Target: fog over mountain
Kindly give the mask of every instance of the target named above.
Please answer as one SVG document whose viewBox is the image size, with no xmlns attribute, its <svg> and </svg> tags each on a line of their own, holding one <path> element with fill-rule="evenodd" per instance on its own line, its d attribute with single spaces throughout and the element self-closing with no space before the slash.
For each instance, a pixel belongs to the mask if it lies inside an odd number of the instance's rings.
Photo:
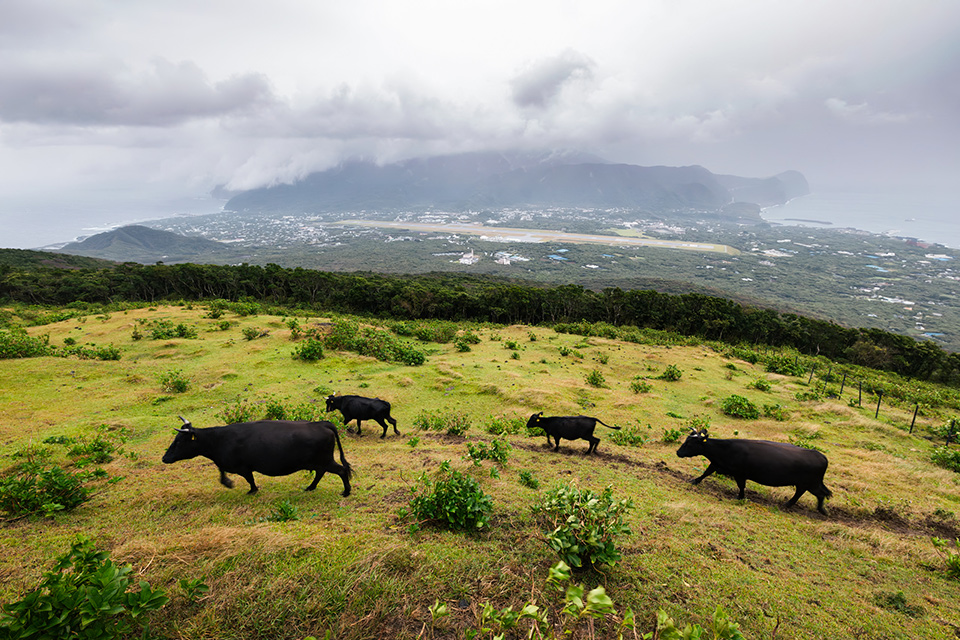
<svg viewBox="0 0 960 640">
<path fill-rule="evenodd" d="M 0 8 L 0 225 L 4 244 L 41 244 L 71 237 L 81 228 L 197 211 L 193 203 L 219 185 L 238 191 L 291 183 L 358 159 L 384 166 L 413 159 L 498 150 L 578 149 L 620 165 L 703 167 L 718 175 L 771 176 L 795 168 L 818 188 L 852 186 L 904 190 L 950 188 L 960 164 L 960 3 L 922 0 L 907 5 L 898 0 L 773 3 L 764 0 L 600 1 L 401 3 L 367 0 L 345 3 L 305 0 L 136 3 L 6 0 Z"/>
</svg>

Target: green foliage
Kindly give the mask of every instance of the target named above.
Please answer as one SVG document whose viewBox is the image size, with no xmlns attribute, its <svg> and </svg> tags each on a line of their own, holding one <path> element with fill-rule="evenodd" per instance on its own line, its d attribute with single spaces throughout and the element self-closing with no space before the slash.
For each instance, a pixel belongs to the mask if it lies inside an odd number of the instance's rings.
<svg viewBox="0 0 960 640">
<path fill-rule="evenodd" d="M 497 438 L 492 441 L 489 445 L 484 442 L 471 443 L 471 442 L 466 443 L 468 452 L 464 457 L 474 463 L 474 465 L 478 465 L 484 460 L 490 460 L 502 465 L 506 464 L 511 446 L 506 440 Z"/>
<path fill-rule="evenodd" d="M 503 348 L 513 351 L 517 351 L 521 348 L 518 342 L 513 340 L 507 340 L 503 342 Z"/>
<path fill-rule="evenodd" d="M 960 450 L 950 448 L 945 446 L 935 448 L 931 455 L 931 461 L 938 466 L 955 472 L 960 474 Z"/>
<path fill-rule="evenodd" d="M 945 571 L 947 576 L 955 580 L 960 580 L 960 539 L 954 539 L 952 547 L 958 551 L 952 550 L 950 544 L 945 540 L 938 537 L 932 537 L 932 543 L 937 551 L 945 561 Z"/>
<path fill-rule="evenodd" d="M 299 515 L 297 507 L 291 503 L 287 498 L 279 502 L 266 518 L 266 521 L 273 522 L 284 522 L 299 520 Z"/>
<path fill-rule="evenodd" d="M 638 375 L 630 382 L 630 390 L 636 394 L 649 392 L 652 388 L 651 384 L 645 380 L 641 379 Z"/>
<path fill-rule="evenodd" d="M 657 376 L 657 379 L 668 381 L 676 381 L 680 379 L 682 375 L 682 371 L 675 365 L 669 364 L 661 375 Z"/>
<path fill-rule="evenodd" d="M 162 607 L 170 600 L 161 590 L 153 590 L 147 582 L 140 580 L 138 591 L 132 591 L 132 567 L 128 565 L 117 565 L 110 560 L 107 552 L 98 551 L 90 539 L 80 535 L 68 553 L 59 558 L 53 570 L 45 573 L 39 586 L 17 602 L 3 605 L 3 612 L 0 616 L 0 636 L 13 639 L 73 638 L 97 640 L 128 637 L 137 630 L 136 618 Z"/>
<path fill-rule="evenodd" d="M 763 416 L 779 421 L 784 421 L 788 418 L 788 413 L 782 405 L 778 404 L 763 404 Z"/>
<path fill-rule="evenodd" d="M 810 390 L 806 391 L 799 391 L 794 394 L 794 396 L 797 400 L 802 402 L 807 401 L 818 401 L 822 400 L 822 396 L 819 391 L 815 390 Z M 855 404 L 856 400 L 851 400 Z"/>
<path fill-rule="evenodd" d="M 157 340 L 178 338 L 189 339 L 196 339 L 198 334 L 196 329 L 185 324 L 181 323 L 174 325 L 170 320 L 156 320 L 151 323 L 151 330 L 150 335 L 151 339 Z"/>
<path fill-rule="evenodd" d="M 459 339 L 468 344 L 476 345 L 481 343 L 481 338 L 475 333 L 473 331 L 465 330 L 459 337 Z"/>
<path fill-rule="evenodd" d="M 414 448 L 419 445 L 420 439 L 420 438 L 416 436 L 409 438 L 406 444 L 412 448 Z"/>
<path fill-rule="evenodd" d="M 246 400 L 239 398 L 234 404 L 226 406 L 217 413 L 216 417 L 226 425 L 252 421 L 255 416 L 254 410 Z"/>
<path fill-rule="evenodd" d="M 600 564 L 615 565 L 622 556 L 614 543 L 619 536 L 631 533 L 630 527 L 623 522 L 624 514 L 633 506 L 630 500 L 615 500 L 609 485 L 599 495 L 569 484 L 545 493 L 538 504 L 534 506 L 534 513 L 541 516 L 548 545 L 556 551 L 564 562 L 574 567 L 590 568 Z"/>
<path fill-rule="evenodd" d="M 439 410 L 431 411 L 421 410 L 415 418 L 413 422 L 414 426 L 421 430 L 438 431 L 442 431 L 449 435 L 462 436 L 470 429 L 470 421 L 468 416 L 462 412 L 444 413 Z"/>
<path fill-rule="evenodd" d="M 295 346 L 290 357 L 307 362 L 313 362 L 324 357 L 323 343 L 320 339 L 310 338 Z"/>
<path fill-rule="evenodd" d="M 158 379 L 161 389 L 168 393 L 184 393 L 189 389 L 190 383 L 189 379 L 185 376 L 182 370 L 178 369 L 158 374 Z"/>
<path fill-rule="evenodd" d="M 540 485 L 539 481 L 534 477 L 531 471 L 527 470 L 522 470 L 518 472 L 520 485 L 533 489 L 538 489 Z"/>
<path fill-rule="evenodd" d="M 647 433 L 642 432 L 638 425 L 629 425 L 620 430 L 611 432 L 609 437 L 611 441 L 618 445 L 623 446 L 638 447 L 644 445 L 649 438 L 649 431 L 651 427 L 647 425 Z"/>
<path fill-rule="evenodd" d="M 500 415 L 496 415 L 488 417 L 485 426 L 485 431 L 493 435 L 499 435 L 506 434 L 517 435 L 525 432 L 526 424 L 526 420 L 518 416 L 509 417 Z"/>
<path fill-rule="evenodd" d="M 187 578 L 182 578 L 177 582 L 181 592 L 189 603 L 194 604 L 207 594 L 209 590 L 209 586 L 203 582 L 203 578 L 197 578 L 193 579 Z"/>
<path fill-rule="evenodd" d="M 39 357 L 53 354 L 53 349 L 49 344 L 49 336 L 35 337 L 28 335 L 24 329 L 15 328 L 10 330 L 0 330 L 0 359 Z"/>
<path fill-rule="evenodd" d="M 931 429 L 934 436 L 944 440 L 944 444 L 948 446 L 951 443 L 955 443 L 960 442 L 960 419 L 952 418 L 939 427 Z"/>
<path fill-rule="evenodd" d="M 61 466 L 29 464 L 22 466 L 13 474 L 0 478 L 0 509 L 13 516 L 41 515 L 49 518 L 59 511 L 70 511 L 89 499 L 89 491 L 83 484 L 86 476 L 65 471 Z"/>
<path fill-rule="evenodd" d="M 712 633 L 713 640 L 745 640 L 739 629 L 739 624 L 730 621 L 725 611 L 718 605 L 714 613 L 712 628 L 708 631 L 697 624 L 678 627 L 676 622 L 663 611 L 658 612 L 657 619 L 657 628 L 656 632 L 642 635 L 643 640 L 697 640 L 711 638 L 707 634 Z"/>
<path fill-rule="evenodd" d="M 805 371 L 804 366 L 798 362 L 796 358 L 790 358 L 789 356 L 781 354 L 772 354 L 764 358 L 764 364 L 767 372 L 798 377 L 804 376 Z"/>
<path fill-rule="evenodd" d="M 271 396 L 266 402 L 264 408 L 264 419 L 269 420 L 285 420 L 289 419 L 287 410 L 283 402 Z"/>
<path fill-rule="evenodd" d="M 598 369 L 591 370 L 586 376 L 585 380 L 588 385 L 598 388 L 601 388 L 605 386 L 605 377 Z"/>
<path fill-rule="evenodd" d="M 662 442 L 665 444 L 672 444 L 679 443 L 683 433 L 680 429 L 672 428 L 670 429 L 664 429 L 663 432 Z"/>
<path fill-rule="evenodd" d="M 367 326 L 362 327 L 355 321 L 343 319 L 335 322 L 332 331 L 326 336 L 325 341 L 326 346 L 333 349 L 352 351 L 362 355 L 370 356 L 386 362 L 393 362 L 415 366 L 423 364 L 426 359 L 425 354 L 414 346 L 402 341 L 388 331 Z"/>
<path fill-rule="evenodd" d="M 804 448 L 825 452 L 827 451 L 815 443 L 823 438 L 822 434 L 818 431 L 807 431 L 799 429 L 795 429 L 793 433 L 788 439 L 790 443 Z"/>
<path fill-rule="evenodd" d="M 114 345 L 100 346 L 92 345 L 86 346 L 78 345 L 65 348 L 55 354 L 65 357 L 68 356 L 75 356 L 81 359 L 92 359 L 106 361 L 115 361 L 121 359 L 121 350 Z"/>
<path fill-rule="evenodd" d="M 747 385 L 748 388 L 752 388 L 761 391 L 765 392 L 770 391 L 772 386 L 770 382 L 764 378 L 758 378 Z"/>
<path fill-rule="evenodd" d="M 733 417 L 744 419 L 756 419 L 760 417 L 760 412 L 756 405 L 748 399 L 736 394 L 723 399 L 720 404 L 721 411 L 726 415 Z"/>
<path fill-rule="evenodd" d="M 449 462 L 445 460 L 431 479 L 425 473 L 419 477 L 420 485 L 413 489 L 415 495 L 410 502 L 410 511 L 419 520 L 431 521 L 454 530 L 479 531 L 488 525 L 490 513 L 492 509 L 492 497 L 483 492 L 478 482 L 471 477 L 451 468 Z"/>
<path fill-rule="evenodd" d="M 471 351 L 471 347 L 466 341 L 461 338 L 457 338 L 454 343 L 454 345 L 457 351 L 463 353 Z"/>
<path fill-rule="evenodd" d="M 244 327 L 241 331 L 241 333 L 246 340 L 251 341 L 255 339 L 269 335 L 269 329 L 265 329 L 258 327 Z"/>
</svg>

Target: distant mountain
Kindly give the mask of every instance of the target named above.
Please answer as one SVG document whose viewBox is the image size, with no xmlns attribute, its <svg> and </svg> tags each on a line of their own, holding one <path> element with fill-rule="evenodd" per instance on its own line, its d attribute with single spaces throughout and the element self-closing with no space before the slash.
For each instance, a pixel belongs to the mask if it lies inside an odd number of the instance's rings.
<svg viewBox="0 0 960 640">
<path fill-rule="evenodd" d="M 187 262 L 200 258 L 206 259 L 213 255 L 233 252 L 233 248 L 225 244 L 197 237 L 191 237 L 138 225 L 132 225 L 88 237 L 82 241 L 68 244 L 56 250 L 60 253 L 101 258 L 120 261 L 130 261 L 146 263 L 161 261 L 170 263 Z"/>
<path fill-rule="evenodd" d="M 701 166 L 673 167 L 605 163 L 597 157 L 573 153 L 472 153 L 411 160 L 382 166 L 359 160 L 307 176 L 294 184 L 266 187 L 237 194 L 226 203 L 225 210 L 241 213 L 307 213 L 429 207 L 468 209 L 511 207 L 623 207 L 659 214 L 693 211 L 713 211 L 724 217 L 742 217 L 747 208 L 724 209 L 730 203 L 752 203 L 754 215 L 760 206 L 781 203 L 809 191 L 804 177 L 793 171 L 766 178 L 746 178 L 716 175 Z"/>
<path fill-rule="evenodd" d="M 66 255 L 49 251 L 14 249 L 0 249 L 0 267 L 7 266 L 23 269 L 39 268 L 43 267 L 63 269 L 77 269 L 86 268 L 95 269 L 114 266 L 114 262 L 97 258 L 74 255 Z"/>
</svg>

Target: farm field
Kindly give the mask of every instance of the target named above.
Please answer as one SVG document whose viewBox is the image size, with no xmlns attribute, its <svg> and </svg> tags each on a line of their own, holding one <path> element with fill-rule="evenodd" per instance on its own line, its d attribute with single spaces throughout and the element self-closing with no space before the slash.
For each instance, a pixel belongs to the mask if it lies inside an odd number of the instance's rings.
<svg viewBox="0 0 960 640">
<path fill-rule="evenodd" d="M 602 584 L 619 613 L 572 629 L 572 637 L 615 638 L 621 613 L 629 605 L 637 615 L 638 637 L 654 629 L 658 609 L 681 621 L 708 626 L 719 604 L 748 638 L 955 638 L 960 632 L 960 582 L 951 579 L 931 539 L 960 537 L 958 475 L 932 464 L 932 431 L 953 416 L 945 408 L 922 411 L 910 435 L 914 406 L 895 406 L 865 393 L 859 406 L 853 385 L 839 398 L 798 399 L 818 387 L 817 378 L 777 375 L 708 344 L 641 344 L 561 333 L 539 326 L 462 325 L 480 340 L 462 352 L 454 344 L 412 341 L 427 357 L 416 367 L 329 349 L 312 363 L 292 358 L 297 328 L 328 332 L 341 318 L 226 314 L 212 319 L 204 304 L 134 308 L 28 328 L 30 335 L 120 347 L 119 361 L 50 357 L 0 360 L 0 454 L 4 470 L 26 456 L 63 455 L 52 439 L 102 436 L 122 443 L 123 453 L 102 466 L 111 479 L 93 481 L 90 501 L 49 517 L 6 518 L 0 527 L 0 601 L 19 600 L 82 533 L 171 599 L 149 617 L 152 638 L 459 638 L 477 627 L 484 604 L 519 609 L 530 600 L 557 613 L 557 599 L 544 582 L 557 559 L 532 508 L 546 491 L 567 484 L 633 501 L 624 519 L 632 532 L 617 539 L 621 562 L 574 575 L 589 589 Z M 220 486 L 215 465 L 202 457 L 165 466 L 160 460 L 183 416 L 199 428 L 225 424 L 223 417 L 244 407 L 259 420 L 271 407 L 310 413 L 338 423 L 346 458 L 353 467 L 353 494 L 342 498 L 340 479 L 328 473 L 312 493 L 302 492 L 313 474 L 256 478 L 261 491 L 249 496 L 240 477 L 232 490 Z M 710 436 L 794 441 L 823 450 L 831 462 L 824 481 L 833 493 L 823 517 L 808 493 L 789 511 L 780 508 L 794 490 L 749 484 L 742 502 L 732 479 L 715 476 L 691 486 L 707 465 L 704 458 L 679 459 L 675 452 L 692 425 L 709 425 Z M 489 526 L 476 535 L 452 532 L 404 516 L 422 474 L 433 475 L 443 462 L 475 478 L 494 503 Z M 586 457 L 586 441 L 563 441 L 558 452 L 515 427 L 540 410 L 546 415 L 591 415 L 622 430 L 597 426 L 598 451 Z M 379 397 L 391 402 L 401 436 L 365 421 L 362 436 L 347 432 L 337 414 L 325 414 L 322 399 L 331 392 Z M 759 407 L 780 407 L 780 418 L 737 419 L 721 412 L 723 400 L 740 394 Z M 511 444 L 504 464 L 466 460 L 467 445 L 500 439 Z M 454 417 L 468 429 L 461 436 L 417 427 L 431 417 Z M 196 338 L 151 338 L 151 328 L 164 323 L 196 329 Z M 202 579 L 210 590 L 198 599 L 185 598 L 177 589 L 181 579 Z M 434 624 L 430 606 L 446 602 L 451 614 Z M 282 508 L 297 514 L 284 522 L 270 516 Z M 162 388 L 172 379 L 185 381 L 185 391 Z M 672 366 L 683 374 L 672 382 L 661 377 Z M 539 482 L 539 489 L 521 482 L 521 473 Z"/>
</svg>

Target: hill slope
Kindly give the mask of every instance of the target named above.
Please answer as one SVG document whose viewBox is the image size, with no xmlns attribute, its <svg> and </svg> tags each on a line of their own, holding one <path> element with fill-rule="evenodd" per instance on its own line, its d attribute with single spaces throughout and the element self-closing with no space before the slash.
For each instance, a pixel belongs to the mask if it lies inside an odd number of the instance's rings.
<svg viewBox="0 0 960 640">
<path fill-rule="evenodd" d="M 779 375 L 709 346 L 670 341 L 639 343 L 568 335 L 528 326 L 458 326 L 481 339 L 464 352 L 451 343 L 414 343 L 429 354 L 424 366 L 408 367 L 331 349 L 315 364 L 292 359 L 294 330 L 331 331 L 333 318 L 280 318 L 244 302 L 214 321 L 206 308 L 146 307 L 28 329 L 58 345 L 69 337 L 80 343 L 116 344 L 124 351 L 121 361 L 40 358 L 0 362 L 0 454 L 63 452 L 54 435 L 114 440 L 126 433 L 126 452 L 103 466 L 118 482 L 97 481 L 95 495 L 78 509 L 49 518 L 6 521 L 7 542 L 0 551 L 0 593 L 7 602 L 22 595 L 82 531 L 119 561 L 132 563 L 136 577 L 168 591 L 172 602 L 150 619 L 155 633 L 167 637 L 300 639 L 308 635 L 344 638 L 459 638 L 476 625 L 485 603 L 517 610 L 531 599 L 558 621 L 557 597 L 544 583 L 556 558 L 531 507 L 553 488 L 570 484 L 634 501 L 625 519 L 632 532 L 615 539 L 621 563 L 576 577 L 590 587 L 603 585 L 619 611 L 632 606 L 642 633 L 651 631 L 656 609 L 705 625 L 721 604 L 749 638 L 949 638 L 960 628 L 960 583 L 947 578 L 929 538 L 957 536 L 955 474 L 930 464 L 929 430 L 944 419 L 933 406 L 920 415 L 913 434 L 908 433 L 913 408 L 884 405 L 875 419 L 876 398 L 865 392 L 861 404 L 850 380 L 842 397 L 809 396 L 825 383 L 826 365 L 813 378 Z M 323 397 L 334 392 L 378 396 L 391 402 L 402 436 L 377 437 L 380 430 L 366 423 L 363 437 L 340 430 L 346 457 L 355 470 L 354 493 L 342 499 L 339 479 L 327 476 L 308 494 L 306 476 L 258 477 L 258 495 L 219 486 L 216 468 L 203 457 L 166 466 L 159 461 L 183 415 L 199 428 L 216 425 L 245 408 L 254 419 L 279 410 L 337 421 L 323 410 Z M 807 495 L 790 511 L 779 508 L 794 490 L 747 484 L 746 500 L 737 502 L 734 482 L 715 475 L 692 487 L 707 461 L 676 458 L 677 443 L 694 419 L 711 425 L 711 435 L 801 442 L 824 450 L 830 461 L 825 483 L 834 492 L 824 518 Z M 444 462 L 474 478 L 493 501 L 491 524 L 480 534 L 453 533 L 401 515 L 417 487 Z M 596 455 L 585 456 L 585 441 L 563 441 L 558 452 L 521 431 L 528 415 L 535 412 L 594 415 L 622 430 L 596 429 L 601 441 Z M 722 401 L 735 394 L 759 405 L 779 406 L 785 418 L 736 419 L 721 412 Z M 498 428 L 512 447 L 504 464 L 467 461 L 467 444 L 490 444 Z M 431 417 L 454 418 L 469 427 L 462 436 L 420 429 Z M 196 339 L 149 339 L 151 329 L 165 324 L 194 327 Z M 210 593 L 191 603 L 176 584 L 182 579 L 203 579 Z M 589 637 L 616 638 L 616 621 L 596 621 Z M 162 378 L 174 373 L 188 382 L 183 394 L 162 389 Z M 452 615 L 433 626 L 430 608 L 438 600 Z M 671 364 L 683 375 L 671 383 L 660 377 Z M 602 374 L 602 387 L 585 382 L 593 370 Z M 541 483 L 538 489 L 521 483 L 521 471 Z M 281 507 L 297 519 L 270 519 Z M 572 637 L 588 637 L 583 626 Z"/>
<path fill-rule="evenodd" d="M 138 225 L 131 225 L 91 236 L 80 242 L 70 243 L 57 250 L 61 253 L 123 261 L 131 261 L 147 263 L 161 261 L 172 263 L 190 261 L 198 258 L 202 261 L 233 252 L 233 248 L 225 244 L 197 237 L 191 237 Z"/>
</svg>

